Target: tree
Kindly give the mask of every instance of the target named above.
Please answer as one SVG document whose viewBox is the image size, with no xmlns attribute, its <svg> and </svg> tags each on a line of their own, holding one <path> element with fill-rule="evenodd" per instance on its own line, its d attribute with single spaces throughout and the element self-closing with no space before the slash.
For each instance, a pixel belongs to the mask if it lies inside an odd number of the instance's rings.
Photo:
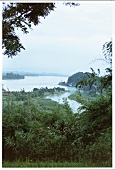
<svg viewBox="0 0 115 170">
<path fill-rule="evenodd" d="M 11 57 L 17 55 L 17 53 L 21 51 L 21 49 L 25 49 L 21 43 L 20 42 L 20 38 L 16 35 L 15 28 L 19 29 L 20 28 L 22 32 L 26 34 L 30 31 L 27 30 L 32 27 L 32 24 L 37 25 L 40 23 L 40 17 L 44 17 L 45 18 L 53 9 L 54 11 L 55 3 L 38 3 L 40 4 L 34 3 L 11 3 L 6 6 L 5 4 L 3 7 L 3 20 L 2 24 L 3 28 L 3 48 L 5 49 L 4 54 L 4 55 L 8 55 L 8 57 Z"/>
<path fill-rule="evenodd" d="M 106 84 L 105 77 L 102 76 L 98 78 L 99 83 L 98 87 L 100 91 L 101 95 L 102 94 L 104 87 L 105 89 Z"/>
<path fill-rule="evenodd" d="M 105 57 L 106 62 L 108 62 L 110 66 L 108 67 L 110 68 L 106 68 L 106 72 L 107 74 L 105 76 L 105 86 L 109 95 L 111 96 L 111 106 L 112 104 L 112 55 L 113 57 L 112 52 L 112 40 L 107 42 L 103 45 L 103 53 Z"/>
<path fill-rule="evenodd" d="M 103 53 L 105 57 L 106 63 L 107 61 L 110 65 L 110 68 L 112 68 L 112 40 L 107 42 L 103 45 L 102 51 L 103 49 Z"/>
<path fill-rule="evenodd" d="M 86 80 L 87 79 L 82 79 L 78 81 L 76 85 L 77 88 L 83 88 L 84 84 L 85 86 Z"/>
<path fill-rule="evenodd" d="M 82 87 L 83 89 L 83 86 L 89 86 L 90 87 L 90 91 L 93 85 L 95 81 L 96 83 L 97 75 L 93 69 L 94 68 L 90 68 L 92 72 L 93 73 L 86 72 L 86 74 L 85 72 L 86 76 L 83 76 L 85 77 L 81 79 L 77 82 L 76 87 L 80 87 L 81 88 Z M 98 71 L 99 73 L 99 70 Z"/>
<path fill-rule="evenodd" d="M 29 33 L 29 29 L 32 29 L 32 24 L 36 26 L 40 23 L 40 19 L 41 17 L 45 18 L 56 8 L 56 4 L 54 3 L 11 3 L 7 4 L 3 3 L 3 8 L 2 15 L 3 13 L 2 28 L 2 35 L 3 35 L 2 39 L 2 44 L 3 44 L 2 48 L 5 50 L 3 54 L 8 56 L 9 57 L 16 56 L 22 49 L 25 50 L 24 46 L 22 44 L 18 35 L 17 35 L 15 30 L 17 29 L 21 29 L 22 32 L 26 34 Z M 74 6 L 78 6 L 80 4 L 72 3 L 63 3 L 66 5 Z"/>
<path fill-rule="evenodd" d="M 99 77 L 98 80 L 100 82 L 100 86 L 99 87 L 101 91 L 101 95 L 102 93 L 102 91 L 105 87 L 107 91 L 108 88 L 110 92 L 111 90 L 112 92 L 112 40 L 107 42 L 103 45 L 103 46 L 102 50 L 105 57 L 105 61 L 110 65 L 109 68 L 107 68 L 105 69 L 107 74 L 104 76 Z"/>
</svg>

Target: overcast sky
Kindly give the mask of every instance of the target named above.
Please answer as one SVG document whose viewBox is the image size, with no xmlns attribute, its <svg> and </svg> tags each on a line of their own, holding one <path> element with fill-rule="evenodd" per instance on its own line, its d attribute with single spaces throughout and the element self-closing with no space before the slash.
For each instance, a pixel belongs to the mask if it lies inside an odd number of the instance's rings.
<svg viewBox="0 0 115 170">
<path fill-rule="evenodd" d="M 97 61 L 98 58 L 103 58 L 102 49 L 103 44 L 107 41 L 111 40 L 112 36 L 112 4 L 103 2 L 104 3 L 96 2 L 91 3 L 85 2 L 80 2 L 80 6 L 76 7 L 67 7 L 61 4 L 63 3 L 58 3 L 57 8 L 48 15 L 45 19 L 41 19 L 41 24 L 35 27 L 33 25 L 33 30 L 28 34 L 25 35 L 19 32 L 19 35 L 22 43 L 26 49 L 24 52 L 24 50 L 18 55 L 8 60 L 7 56 L 3 56 L 3 63 L 2 65 L 3 71 L 18 71 L 35 72 L 39 73 L 40 72 L 44 72 L 61 73 L 65 74 L 70 75 L 79 71 L 84 71 L 82 72 L 90 71 L 90 67 L 93 67 L 96 72 L 99 67 L 103 73 L 105 67 L 106 69 L 107 64 L 101 61 Z"/>
</svg>

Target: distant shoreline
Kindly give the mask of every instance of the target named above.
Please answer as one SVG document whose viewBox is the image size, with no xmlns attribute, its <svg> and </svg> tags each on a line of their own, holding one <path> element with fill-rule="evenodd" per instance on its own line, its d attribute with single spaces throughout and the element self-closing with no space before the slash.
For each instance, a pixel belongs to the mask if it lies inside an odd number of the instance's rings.
<svg viewBox="0 0 115 170">
<path fill-rule="evenodd" d="M 68 77 L 68 75 L 57 73 L 33 73 L 25 72 L 11 71 L 13 72 L 7 71 L 9 72 L 4 72 L 3 71 L 2 76 L 5 76 L 7 74 L 11 74 L 11 73 L 15 75 L 15 74 L 18 75 L 16 74 L 23 76 L 50 76 L 63 77 Z"/>
</svg>

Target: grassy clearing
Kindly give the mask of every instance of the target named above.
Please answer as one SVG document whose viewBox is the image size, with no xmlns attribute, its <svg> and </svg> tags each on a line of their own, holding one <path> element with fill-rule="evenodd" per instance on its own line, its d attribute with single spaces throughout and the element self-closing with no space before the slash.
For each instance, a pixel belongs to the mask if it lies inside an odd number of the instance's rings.
<svg viewBox="0 0 115 170">
<path fill-rule="evenodd" d="M 84 167 L 97 167 L 96 164 L 95 164 L 88 162 L 84 163 L 86 162 L 77 162 L 79 163 L 73 162 L 52 162 L 54 161 L 50 162 L 35 162 L 27 161 L 23 162 L 19 161 L 13 162 L 5 162 L 7 161 L 3 162 L 3 167 L 77 167 L 75 168 L 79 167 L 83 168 Z"/>
</svg>

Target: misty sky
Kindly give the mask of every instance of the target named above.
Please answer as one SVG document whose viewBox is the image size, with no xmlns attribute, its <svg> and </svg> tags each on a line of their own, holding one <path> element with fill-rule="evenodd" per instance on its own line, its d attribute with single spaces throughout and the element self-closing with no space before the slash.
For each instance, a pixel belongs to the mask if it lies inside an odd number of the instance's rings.
<svg viewBox="0 0 115 170">
<path fill-rule="evenodd" d="M 87 2 L 80 2 L 80 6 L 76 7 L 67 7 L 58 2 L 57 8 L 48 15 L 45 19 L 41 19 L 41 24 L 35 27 L 33 25 L 33 30 L 28 34 L 24 34 L 19 31 L 18 33 L 22 43 L 26 49 L 25 51 L 23 50 L 19 55 L 15 56 L 11 59 L 8 59 L 7 56 L 3 56 L 3 63 L 2 65 L 3 71 L 20 71 L 33 72 L 40 73 L 38 72 L 61 73 L 70 75 L 79 71 L 84 71 L 82 72 L 90 71 L 90 67 L 93 67 L 96 72 L 99 67 L 103 74 L 104 68 L 108 67 L 106 63 L 101 61 L 97 61 L 98 58 L 103 58 L 102 49 L 103 44 L 107 41 L 110 41 L 112 37 L 112 3 L 98 2 L 89 3 Z"/>
</svg>

